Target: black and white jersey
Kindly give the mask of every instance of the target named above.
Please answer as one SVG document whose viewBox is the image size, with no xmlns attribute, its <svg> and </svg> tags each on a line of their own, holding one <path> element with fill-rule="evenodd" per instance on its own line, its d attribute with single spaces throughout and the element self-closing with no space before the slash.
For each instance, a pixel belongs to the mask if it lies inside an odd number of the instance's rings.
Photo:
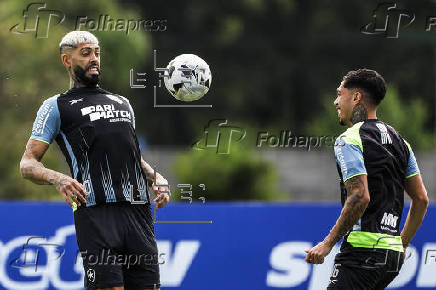
<svg viewBox="0 0 436 290">
<path fill-rule="evenodd" d="M 81 88 L 73 88 L 62 94 L 57 95 L 45 100 L 38 112 L 33 126 L 31 138 L 50 144 L 55 139 L 63 153 L 70 168 L 72 177 L 83 184 L 88 194 L 86 206 L 122 201 L 131 201 L 131 196 L 137 201 L 149 202 L 149 198 L 146 177 L 141 167 L 141 155 L 135 129 L 135 119 L 133 110 L 127 98 L 109 92 L 98 87 L 91 88 L 85 87 Z"/>
<path fill-rule="evenodd" d="M 363 122 L 357 123 L 339 136 L 335 144 L 335 153 L 337 166 L 340 178 L 341 198 L 343 206 L 347 198 L 347 191 L 344 184 L 347 180 L 355 176 L 363 174 L 367 175 L 370 202 L 362 217 L 345 238 L 343 246 L 350 245 L 354 247 L 377 248 L 384 248 L 402 251 L 402 246 L 399 229 L 404 203 L 405 180 L 420 173 L 417 164 L 414 154 L 410 146 L 392 127 L 377 119 L 370 119 Z"/>
</svg>

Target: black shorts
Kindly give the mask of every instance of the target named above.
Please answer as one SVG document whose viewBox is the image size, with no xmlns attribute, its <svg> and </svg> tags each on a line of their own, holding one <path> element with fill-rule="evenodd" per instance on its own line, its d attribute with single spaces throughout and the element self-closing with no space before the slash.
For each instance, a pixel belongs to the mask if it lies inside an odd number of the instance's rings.
<svg viewBox="0 0 436 290">
<path fill-rule="evenodd" d="M 379 249 L 355 248 L 345 252 L 341 252 L 336 255 L 334 268 L 331 275 L 329 285 L 326 289 L 343 289 L 352 290 L 356 289 L 369 290 L 374 290 L 385 289 L 399 273 L 404 261 L 404 253 L 391 250 Z"/>
<path fill-rule="evenodd" d="M 85 272 L 85 288 L 90 289 L 123 286 L 127 289 L 142 289 L 146 288 L 155 289 L 160 288 L 159 263 L 163 263 L 159 257 L 154 232 L 152 212 L 150 205 L 134 204 L 127 202 L 118 202 L 88 207 L 79 207 L 74 213 L 74 217 L 77 241 L 82 258 Z"/>
</svg>

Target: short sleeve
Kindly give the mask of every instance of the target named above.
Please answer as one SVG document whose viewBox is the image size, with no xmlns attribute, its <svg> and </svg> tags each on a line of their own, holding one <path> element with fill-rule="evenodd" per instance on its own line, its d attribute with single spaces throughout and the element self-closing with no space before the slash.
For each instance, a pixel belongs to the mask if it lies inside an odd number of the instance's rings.
<svg viewBox="0 0 436 290">
<path fill-rule="evenodd" d="M 413 150 L 412 150 L 410 145 L 406 142 L 407 145 L 409 149 L 409 157 L 408 164 L 406 168 L 405 179 L 406 177 L 406 179 L 417 175 L 420 174 L 420 173 L 415 156 Z"/>
<path fill-rule="evenodd" d="M 129 101 L 126 97 L 122 96 L 121 96 L 124 101 L 126 101 L 127 105 L 128 103 L 129 110 L 131 114 L 132 118 L 132 124 L 134 129 L 136 129 L 135 126 L 135 116 L 134 111 Z"/>
<path fill-rule="evenodd" d="M 59 94 L 44 101 L 37 113 L 36 118 L 33 124 L 32 133 L 30 139 L 38 140 L 46 143 L 50 145 L 59 133 L 60 129 L 60 116 L 57 103 L 57 99 Z"/>
<path fill-rule="evenodd" d="M 367 174 L 367 172 L 364 163 L 363 153 L 360 146 L 356 144 L 350 143 L 346 141 L 339 137 L 336 142 L 334 148 L 336 161 L 340 168 L 342 173 L 342 177 L 344 182 L 349 179 L 355 176 L 360 175 Z"/>
<path fill-rule="evenodd" d="M 134 111 L 131 105 L 130 106 L 130 102 L 128 103 L 129 105 L 130 111 L 132 116 L 132 120 L 133 124 L 132 122 L 134 128 L 136 129 L 135 124 L 135 116 Z"/>
</svg>

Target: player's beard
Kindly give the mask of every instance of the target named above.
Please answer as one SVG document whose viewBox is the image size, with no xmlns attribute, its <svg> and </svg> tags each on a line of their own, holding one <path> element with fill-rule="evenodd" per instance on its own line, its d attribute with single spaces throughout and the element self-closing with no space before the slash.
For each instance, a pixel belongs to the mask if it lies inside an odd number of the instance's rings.
<svg viewBox="0 0 436 290">
<path fill-rule="evenodd" d="M 338 115 L 338 120 L 340 125 L 342 126 L 346 126 L 346 124 L 344 120 L 341 116 Z"/>
<path fill-rule="evenodd" d="M 89 67 L 86 68 L 86 70 L 83 69 L 79 66 L 75 66 L 73 70 L 74 70 L 74 73 L 76 81 L 86 86 L 87 87 L 94 87 L 99 84 L 100 78 L 100 74 L 92 74 L 91 77 L 86 76 L 86 72 L 88 71 Z"/>
</svg>

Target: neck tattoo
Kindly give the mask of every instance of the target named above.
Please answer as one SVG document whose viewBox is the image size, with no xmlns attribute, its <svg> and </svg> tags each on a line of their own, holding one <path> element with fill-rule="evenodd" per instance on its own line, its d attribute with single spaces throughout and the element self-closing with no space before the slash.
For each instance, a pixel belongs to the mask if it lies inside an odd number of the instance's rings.
<svg viewBox="0 0 436 290">
<path fill-rule="evenodd" d="M 359 103 L 354 106 L 350 120 L 353 125 L 359 122 L 364 121 L 368 119 L 368 114 L 366 109 L 364 105 Z"/>
</svg>

